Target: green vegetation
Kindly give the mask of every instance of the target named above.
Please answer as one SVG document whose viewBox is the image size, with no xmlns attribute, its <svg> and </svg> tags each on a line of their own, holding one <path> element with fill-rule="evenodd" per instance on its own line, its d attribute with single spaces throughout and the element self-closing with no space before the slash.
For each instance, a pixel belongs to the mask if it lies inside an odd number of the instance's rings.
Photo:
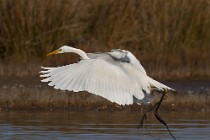
<svg viewBox="0 0 210 140">
<path fill-rule="evenodd" d="M 46 53 L 65 44 L 75 46 L 88 52 L 99 51 L 107 51 L 113 48 L 118 48 L 130 50 L 139 58 L 150 75 L 156 78 L 165 79 L 174 79 L 193 78 L 206 79 L 210 77 L 210 4 L 209 0 L 138 0 L 131 0 L 35 0 L 0 0 L 0 76 L 13 76 L 11 75 L 21 76 L 37 75 L 40 65 L 49 65 L 53 62 L 60 65 L 68 62 L 72 62 L 71 58 L 66 55 L 59 59 L 48 58 L 48 60 L 44 57 Z"/>
</svg>

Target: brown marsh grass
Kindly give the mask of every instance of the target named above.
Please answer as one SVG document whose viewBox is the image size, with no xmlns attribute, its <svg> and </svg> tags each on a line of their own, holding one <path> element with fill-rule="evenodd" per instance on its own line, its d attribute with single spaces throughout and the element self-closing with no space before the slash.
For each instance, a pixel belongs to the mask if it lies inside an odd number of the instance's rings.
<svg viewBox="0 0 210 140">
<path fill-rule="evenodd" d="M 189 78 L 193 79 L 197 78 L 202 79 L 210 78 L 210 4 L 209 0 L 138 0 L 122 0 L 118 1 L 114 0 L 44 0 L 0 0 L 0 76 L 19 76 L 36 75 L 40 65 L 46 64 L 50 65 L 55 64 L 66 63 L 65 57 L 61 59 L 50 60 L 46 62 L 45 54 L 50 51 L 65 44 L 74 46 L 89 52 L 102 51 L 107 51 L 113 48 L 117 48 L 126 49 L 132 51 L 141 61 L 150 75 L 160 79 L 172 79 Z"/>
<path fill-rule="evenodd" d="M 74 93 L 69 91 L 56 90 L 51 87 L 49 87 L 45 84 L 41 83 L 38 78 L 30 78 L 26 77 L 22 78 L 16 78 L 5 78 L 1 79 L 0 84 L 0 110 L 51 110 L 49 111 L 57 110 L 80 111 L 80 110 L 109 111 L 123 110 L 132 111 L 144 111 L 151 105 L 147 105 L 143 104 L 139 105 L 135 104 L 127 106 L 120 106 L 116 104 L 112 103 L 105 99 L 101 97 L 85 92 Z M 193 111 L 210 112 L 210 89 L 203 89 L 198 91 L 179 91 L 176 93 L 169 93 L 166 100 L 164 100 L 161 106 L 161 111 Z M 152 93 L 151 96 L 151 103 L 154 105 L 160 99 L 161 95 L 160 93 Z"/>
</svg>

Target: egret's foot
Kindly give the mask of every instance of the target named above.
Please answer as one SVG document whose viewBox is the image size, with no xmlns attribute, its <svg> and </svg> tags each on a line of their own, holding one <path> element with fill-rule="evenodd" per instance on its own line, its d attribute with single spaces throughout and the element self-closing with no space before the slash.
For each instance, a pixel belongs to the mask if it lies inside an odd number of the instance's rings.
<svg viewBox="0 0 210 140">
<path fill-rule="evenodd" d="M 138 129 L 143 127 L 144 122 L 147 121 L 147 113 L 149 112 L 146 112 L 142 118 L 138 126 Z"/>
<path fill-rule="evenodd" d="M 165 100 L 167 96 L 167 90 L 164 90 L 163 94 L 159 102 L 155 104 L 155 105 L 145 112 L 139 124 L 138 128 L 142 128 L 144 123 L 147 119 L 147 114 L 153 110 L 155 109 L 155 110 L 154 114 L 157 120 L 161 123 L 165 125 L 169 133 L 173 138 L 175 140 L 177 139 L 172 135 L 172 134 L 166 122 L 163 120 L 158 111 L 159 111 L 160 106 L 163 100 Z"/>
<path fill-rule="evenodd" d="M 138 126 L 138 129 L 143 127 L 144 122 L 147 120 L 147 114 L 156 108 L 159 102 L 157 103 L 145 112 Z"/>
<path fill-rule="evenodd" d="M 163 119 L 158 112 L 159 111 L 155 111 L 155 116 L 161 123 L 165 125 L 169 133 L 173 138 L 175 140 L 176 140 L 176 139 L 171 132 L 166 122 L 165 123 L 165 119 L 164 121 Z"/>
<path fill-rule="evenodd" d="M 164 119 L 160 116 L 159 111 L 158 113 L 161 104 L 163 100 L 165 100 L 167 96 L 167 90 L 164 90 L 164 92 L 160 100 L 157 104 L 157 106 L 154 113 L 157 120 L 159 120 L 159 122 L 166 126 L 167 129 L 169 133 L 173 138 L 175 140 L 177 139 L 172 135 L 172 134 L 167 124 Z"/>
</svg>

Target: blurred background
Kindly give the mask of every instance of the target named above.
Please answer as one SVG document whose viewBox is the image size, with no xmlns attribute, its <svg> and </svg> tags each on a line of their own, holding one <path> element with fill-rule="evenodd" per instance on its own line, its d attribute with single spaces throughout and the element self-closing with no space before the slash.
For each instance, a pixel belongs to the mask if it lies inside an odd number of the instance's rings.
<svg viewBox="0 0 210 140">
<path fill-rule="evenodd" d="M 53 65 L 56 66 L 71 63 L 78 59 L 78 56 L 72 55 L 61 55 L 50 57 L 45 57 L 45 54 L 64 45 L 70 45 L 88 52 L 102 52 L 117 48 L 129 50 L 139 59 L 147 71 L 149 75 L 157 79 L 166 80 L 189 79 L 210 79 L 210 1 L 208 0 L 120 0 L 49 0 L 0 0 L 0 76 L 37 76 L 41 65 L 49 66 Z"/>
</svg>

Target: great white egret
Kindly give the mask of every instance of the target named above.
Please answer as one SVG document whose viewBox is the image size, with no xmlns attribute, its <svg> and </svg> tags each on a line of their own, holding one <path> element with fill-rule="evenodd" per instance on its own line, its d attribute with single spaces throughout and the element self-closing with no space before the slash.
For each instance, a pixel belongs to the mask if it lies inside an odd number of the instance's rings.
<svg viewBox="0 0 210 140">
<path fill-rule="evenodd" d="M 167 91 L 173 89 L 155 80 L 148 76 L 145 70 L 141 64 L 138 60 L 130 51 L 117 49 L 113 50 L 109 52 L 101 53 L 102 52 L 94 53 L 86 53 L 79 49 L 68 46 L 63 46 L 58 49 L 46 55 L 50 55 L 62 53 L 74 53 L 78 54 L 82 59 L 77 63 L 59 67 L 42 67 L 44 70 L 40 72 L 42 74 L 39 76 L 44 78 L 41 82 L 49 82 L 48 86 L 54 86 L 55 89 L 67 90 L 76 92 L 83 91 L 87 91 L 89 92 L 107 99 L 120 105 L 126 105 L 133 104 L 133 96 L 141 101 L 144 97 L 144 93 L 149 94 L 152 90 L 156 90 L 164 93 L 162 97 L 163 99 Z M 168 128 L 164 121 L 159 117 L 158 110 L 161 103 L 162 99 L 154 106 L 152 110 L 156 108 L 156 118 L 161 122 Z M 150 110 L 144 115 L 140 124 L 141 128 L 146 118 L 147 114 Z"/>
</svg>

